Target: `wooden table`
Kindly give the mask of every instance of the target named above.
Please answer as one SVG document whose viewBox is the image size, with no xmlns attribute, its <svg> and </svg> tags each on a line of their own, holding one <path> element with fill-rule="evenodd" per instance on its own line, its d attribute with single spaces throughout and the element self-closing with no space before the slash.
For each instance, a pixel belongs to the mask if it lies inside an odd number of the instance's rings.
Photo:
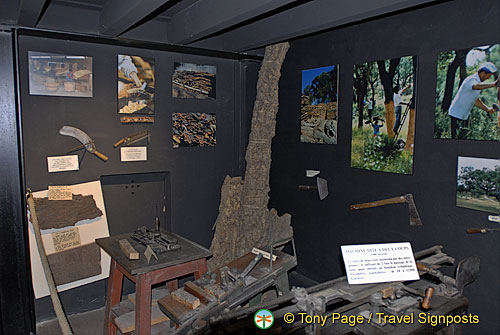
<svg viewBox="0 0 500 335">
<path fill-rule="evenodd" d="M 170 290 L 175 290 L 177 286 L 177 278 L 186 275 L 193 274 L 197 280 L 207 271 L 206 258 L 212 255 L 209 250 L 178 235 L 163 231 L 177 240 L 183 249 L 158 254 L 158 261 L 152 256 L 149 265 L 144 254 L 144 246 L 130 238 L 130 234 L 123 234 L 106 238 L 97 239 L 96 243 L 110 255 L 112 260 L 108 284 L 105 321 L 105 333 L 114 335 L 118 332 L 111 315 L 111 308 L 120 302 L 122 293 L 123 277 L 124 275 L 136 284 L 135 335 L 150 335 L 151 301 L 151 287 L 155 284 L 168 281 Z M 118 241 L 126 238 L 140 254 L 139 260 L 129 260 L 121 250 Z"/>
</svg>

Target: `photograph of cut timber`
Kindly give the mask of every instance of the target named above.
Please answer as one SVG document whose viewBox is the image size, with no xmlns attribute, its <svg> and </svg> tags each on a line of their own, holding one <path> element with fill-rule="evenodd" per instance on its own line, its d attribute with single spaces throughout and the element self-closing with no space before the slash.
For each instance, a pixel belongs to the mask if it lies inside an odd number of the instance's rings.
<svg viewBox="0 0 500 335">
<path fill-rule="evenodd" d="M 136 56 L 118 55 L 118 113 L 123 114 L 154 114 L 155 77 L 155 64 L 154 59 Z"/>
<path fill-rule="evenodd" d="M 481 140 L 500 141 L 500 85 L 498 77 L 498 68 L 500 68 L 500 44 L 493 44 L 463 49 L 441 52 L 438 57 L 436 91 L 434 137 L 444 139 Z"/>
<path fill-rule="evenodd" d="M 415 86 L 417 57 L 408 56 L 355 65 L 353 75 L 352 137 L 351 158 L 351 167 L 386 172 L 402 174 L 412 174 L 413 166 L 414 137 L 415 125 Z"/>
<path fill-rule="evenodd" d="M 43 95 L 73 97 L 92 97 L 92 57 L 77 55 L 67 55 L 30 51 L 28 52 L 29 64 L 29 86 L 31 95 Z"/>
<path fill-rule="evenodd" d="M 301 123 L 301 134 L 300 138 L 301 142 L 308 143 L 337 144 L 337 139 L 338 87 L 338 65 L 329 66 L 306 70 L 302 70 Z"/>
<path fill-rule="evenodd" d="M 203 147 L 208 146 L 212 147 L 216 145 L 216 114 L 208 113 L 174 113 L 172 116 L 173 129 L 172 127 L 173 146 L 174 148 L 183 147 Z"/>
<path fill-rule="evenodd" d="M 463 157 L 459 156 L 457 166 L 457 206 L 491 213 L 500 214 L 500 159 L 493 159 L 469 157 Z"/>
<path fill-rule="evenodd" d="M 188 63 L 176 62 L 174 64 L 174 72 L 172 78 L 172 97 L 177 98 L 211 99 L 216 99 L 216 67 L 211 65 L 200 65 Z"/>
</svg>

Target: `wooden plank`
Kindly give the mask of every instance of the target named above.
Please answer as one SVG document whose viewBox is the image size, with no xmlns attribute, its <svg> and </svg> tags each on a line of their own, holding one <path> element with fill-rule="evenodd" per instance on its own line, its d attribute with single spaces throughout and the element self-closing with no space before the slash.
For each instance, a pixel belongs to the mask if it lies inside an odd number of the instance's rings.
<svg viewBox="0 0 500 335">
<path fill-rule="evenodd" d="M 211 301 L 215 300 L 215 297 L 204 290 L 195 284 L 189 281 L 184 284 L 184 290 L 189 293 L 198 298 L 202 303 L 206 305 L 207 304 Z"/>
<path fill-rule="evenodd" d="M 121 239 L 118 241 L 121 249 L 127 257 L 127 258 L 131 260 L 135 260 L 139 259 L 139 253 L 135 250 L 127 239 Z"/>
<path fill-rule="evenodd" d="M 183 315 L 191 310 L 187 308 L 187 307 L 178 302 L 171 297 L 171 295 L 169 295 L 159 300 L 158 301 L 158 305 L 161 311 L 167 315 L 171 320 L 177 324 L 182 324 Z"/>
<path fill-rule="evenodd" d="M 122 333 L 127 333 L 135 330 L 135 311 L 133 311 L 122 315 L 116 318 L 114 321 L 116 325 Z M 170 319 L 159 309 L 158 305 L 153 305 L 151 308 L 151 326 L 168 320 Z"/>
<path fill-rule="evenodd" d="M 171 293 L 171 295 L 173 299 L 189 308 L 190 309 L 195 309 L 200 306 L 200 299 L 193 295 L 187 292 L 182 288 L 181 288 Z"/>
</svg>

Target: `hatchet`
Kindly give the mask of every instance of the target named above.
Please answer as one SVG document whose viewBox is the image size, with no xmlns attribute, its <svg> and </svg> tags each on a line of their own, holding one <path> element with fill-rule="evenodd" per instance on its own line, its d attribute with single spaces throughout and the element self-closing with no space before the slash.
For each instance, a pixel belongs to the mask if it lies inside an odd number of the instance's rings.
<svg viewBox="0 0 500 335">
<path fill-rule="evenodd" d="M 322 200 L 328 196 L 328 185 L 327 180 L 323 179 L 324 178 L 317 177 L 316 180 L 317 181 L 317 185 L 316 186 L 310 185 L 300 185 L 298 186 L 299 190 L 306 190 L 317 189 L 320 200 Z"/>
<path fill-rule="evenodd" d="M 413 199 L 413 195 L 410 193 L 408 194 L 391 198 L 379 200 L 371 202 L 356 204 L 351 205 L 350 208 L 351 210 L 355 210 L 382 206 L 392 204 L 407 203 L 409 208 L 410 226 L 421 226 L 422 224 L 420 217 Z"/>
<path fill-rule="evenodd" d="M 80 141 L 82 145 L 86 150 L 95 155 L 104 161 L 108 160 L 107 156 L 97 151 L 93 140 L 83 131 L 75 127 L 69 126 L 64 126 L 58 131 L 62 135 L 69 136 L 75 138 Z"/>
</svg>

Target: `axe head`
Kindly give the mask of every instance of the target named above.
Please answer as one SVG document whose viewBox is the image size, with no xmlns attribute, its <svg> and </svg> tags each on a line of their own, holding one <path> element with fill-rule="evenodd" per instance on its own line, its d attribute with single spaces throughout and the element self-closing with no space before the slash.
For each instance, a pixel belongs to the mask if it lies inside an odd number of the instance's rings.
<svg viewBox="0 0 500 335">
<path fill-rule="evenodd" d="M 317 185 L 318 193 L 320 200 L 321 200 L 325 199 L 328 195 L 328 185 L 327 180 L 323 179 L 324 178 L 317 177 Z"/>
<path fill-rule="evenodd" d="M 421 226 L 422 224 L 420 217 L 415 204 L 414 201 L 413 196 L 411 193 L 405 195 L 405 199 L 408 204 L 409 210 L 410 222 L 410 226 Z"/>
</svg>

